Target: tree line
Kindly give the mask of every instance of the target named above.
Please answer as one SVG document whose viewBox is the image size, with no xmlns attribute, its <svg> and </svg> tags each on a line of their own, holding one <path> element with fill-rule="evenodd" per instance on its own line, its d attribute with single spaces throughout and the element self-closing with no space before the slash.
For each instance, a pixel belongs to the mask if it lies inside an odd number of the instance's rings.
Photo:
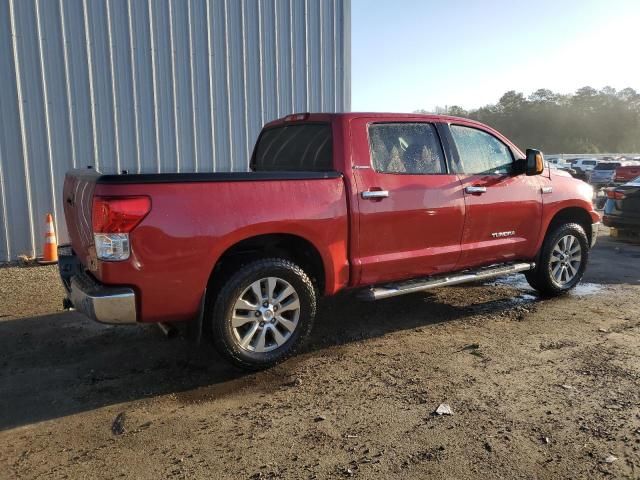
<svg viewBox="0 0 640 480">
<path fill-rule="evenodd" d="M 497 103 L 472 110 L 466 110 L 459 106 L 437 107 L 435 113 L 465 117 L 477 120 L 496 128 L 523 149 L 528 147 L 537 148 L 550 153 L 569 153 L 640 152 L 640 95 L 632 87 L 618 91 L 610 86 L 599 90 L 587 86 L 579 89 L 574 94 L 563 94 L 555 93 L 548 89 L 539 89 L 527 97 L 513 90 L 506 92 Z M 428 113 L 423 110 L 417 110 L 416 113 Z"/>
</svg>

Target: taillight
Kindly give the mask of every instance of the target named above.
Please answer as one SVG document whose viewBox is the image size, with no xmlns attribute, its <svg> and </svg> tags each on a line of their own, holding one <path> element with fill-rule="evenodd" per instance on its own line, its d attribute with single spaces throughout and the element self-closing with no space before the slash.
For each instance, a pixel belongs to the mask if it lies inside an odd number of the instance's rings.
<svg viewBox="0 0 640 480">
<path fill-rule="evenodd" d="M 625 199 L 625 194 L 621 191 L 620 191 L 613 189 L 608 189 L 607 192 L 607 198 L 617 200 L 621 200 Z"/>
<path fill-rule="evenodd" d="M 95 197 L 93 203 L 92 220 L 94 233 L 128 233 L 147 215 L 150 210 L 151 205 L 150 198 L 145 196 L 137 197 Z"/>
<path fill-rule="evenodd" d="M 93 202 L 92 217 L 94 240 L 97 256 L 100 260 L 116 261 L 128 259 L 130 254 L 129 232 L 139 224 L 149 212 L 151 207 L 150 198 L 145 196 L 137 196 L 133 197 L 95 197 Z"/>
</svg>

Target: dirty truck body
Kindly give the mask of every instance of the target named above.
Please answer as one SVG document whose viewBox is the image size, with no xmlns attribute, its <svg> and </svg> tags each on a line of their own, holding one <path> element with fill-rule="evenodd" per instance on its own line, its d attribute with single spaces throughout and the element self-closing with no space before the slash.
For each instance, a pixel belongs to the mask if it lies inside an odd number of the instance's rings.
<svg viewBox="0 0 640 480">
<path fill-rule="evenodd" d="M 113 324 L 195 321 L 226 357 L 243 368 L 264 368 L 291 355 L 310 333 L 318 297 L 357 287 L 363 297 L 374 300 L 442 286 L 524 271 L 530 283 L 545 295 L 558 295 L 571 289 L 581 280 L 600 220 L 591 203 L 592 188 L 561 171 L 544 168 L 541 153 L 531 149 L 526 155 L 500 133 L 475 121 L 445 116 L 349 113 L 345 114 L 295 114 L 265 125 L 251 157 L 251 172 L 117 175 L 103 175 L 90 169 L 69 171 L 64 182 L 64 207 L 71 243 L 60 247 L 60 267 L 70 306 L 99 321 Z"/>
</svg>

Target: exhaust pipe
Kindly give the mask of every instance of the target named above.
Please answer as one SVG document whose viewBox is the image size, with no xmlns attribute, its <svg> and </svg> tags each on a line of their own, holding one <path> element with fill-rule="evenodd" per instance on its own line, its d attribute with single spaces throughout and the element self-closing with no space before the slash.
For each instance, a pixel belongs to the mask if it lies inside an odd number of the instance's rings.
<svg viewBox="0 0 640 480">
<path fill-rule="evenodd" d="M 72 302 L 68 297 L 64 297 L 62 302 L 63 310 L 68 310 L 66 311 L 75 310 L 74 306 Z"/>
<path fill-rule="evenodd" d="M 160 323 L 157 323 L 158 328 L 162 331 L 166 338 L 174 338 L 176 337 L 178 333 L 178 329 L 174 326 L 170 324 L 166 323 L 158 322 Z"/>
</svg>

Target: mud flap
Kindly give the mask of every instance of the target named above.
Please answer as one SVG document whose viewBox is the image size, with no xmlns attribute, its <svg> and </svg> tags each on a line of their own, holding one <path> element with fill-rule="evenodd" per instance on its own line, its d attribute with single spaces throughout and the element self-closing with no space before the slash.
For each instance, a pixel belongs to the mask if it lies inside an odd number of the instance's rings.
<svg viewBox="0 0 640 480">
<path fill-rule="evenodd" d="M 201 343 L 203 335 L 203 326 L 204 320 L 205 304 L 207 293 L 206 287 L 201 298 L 200 305 L 196 317 L 189 322 L 187 328 L 187 338 L 190 343 L 197 345 Z"/>
</svg>

